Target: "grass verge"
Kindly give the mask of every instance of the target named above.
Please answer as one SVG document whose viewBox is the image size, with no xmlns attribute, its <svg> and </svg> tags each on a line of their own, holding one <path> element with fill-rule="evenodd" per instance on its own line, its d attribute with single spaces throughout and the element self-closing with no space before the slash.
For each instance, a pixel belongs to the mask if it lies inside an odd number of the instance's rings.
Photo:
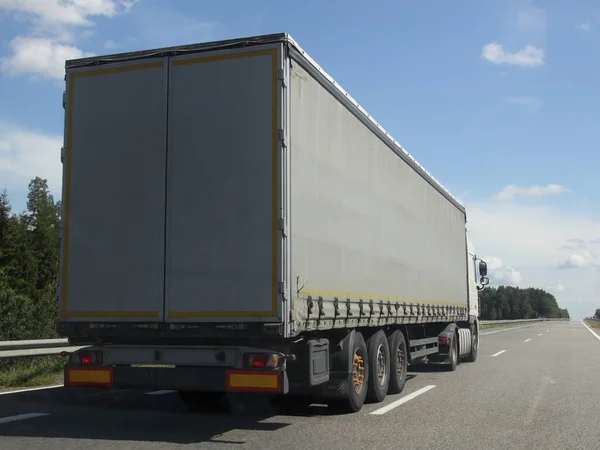
<svg viewBox="0 0 600 450">
<path fill-rule="evenodd" d="M 63 380 L 62 373 L 63 367 L 65 363 L 65 359 L 59 356 L 50 355 L 50 356 L 12 358 L 4 358 L 0 359 L 0 388 L 17 387 L 31 387 L 60 384 Z"/>
<path fill-rule="evenodd" d="M 484 324 L 480 324 L 480 329 L 484 329 L 497 328 L 501 327 L 506 328 L 510 327 L 526 325 L 536 323 L 541 323 L 541 321 L 537 320 L 533 320 L 531 321 L 527 321 L 508 323 L 496 323 Z"/>
<path fill-rule="evenodd" d="M 584 323 L 590 327 L 590 328 L 599 329 L 600 329 L 600 320 L 594 320 L 584 319 Z"/>
</svg>

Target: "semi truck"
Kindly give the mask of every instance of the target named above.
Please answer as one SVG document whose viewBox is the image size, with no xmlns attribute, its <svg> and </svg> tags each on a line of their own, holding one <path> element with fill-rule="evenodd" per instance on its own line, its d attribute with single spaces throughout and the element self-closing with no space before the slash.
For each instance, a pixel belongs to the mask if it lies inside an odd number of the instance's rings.
<svg viewBox="0 0 600 450">
<path fill-rule="evenodd" d="M 477 257 L 467 236 L 465 207 L 423 167 L 286 33 L 282 33 L 68 60 L 65 65 L 63 175 L 58 302 L 58 332 L 81 350 L 70 353 L 64 368 L 64 386 L 175 390 L 186 405 L 238 395 L 271 396 L 307 396 L 318 398 L 340 412 L 358 412 L 366 402 L 379 402 L 404 390 L 409 365 L 438 364 L 454 372 L 460 361 L 476 361 L 479 345 L 478 292 L 488 284 L 486 262 Z"/>
</svg>

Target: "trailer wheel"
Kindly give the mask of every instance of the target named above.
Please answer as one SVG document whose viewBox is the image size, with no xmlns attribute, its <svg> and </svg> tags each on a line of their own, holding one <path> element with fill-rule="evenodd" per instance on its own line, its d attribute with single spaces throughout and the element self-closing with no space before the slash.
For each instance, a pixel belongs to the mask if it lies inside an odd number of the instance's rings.
<svg viewBox="0 0 600 450">
<path fill-rule="evenodd" d="M 458 363 L 458 335 L 456 332 L 452 338 L 450 353 L 448 357 L 449 362 L 445 366 L 447 370 L 451 371 L 455 371 Z"/>
<path fill-rule="evenodd" d="M 406 342 L 404 335 L 400 330 L 397 330 L 388 337 L 388 341 L 390 352 L 390 378 L 388 390 L 388 394 L 392 395 L 401 393 L 405 387 L 407 372 L 408 361 L 407 356 L 408 356 Z"/>
<path fill-rule="evenodd" d="M 346 380 L 345 398 L 328 400 L 329 407 L 339 413 L 349 413 L 358 412 L 364 404 L 367 393 L 367 388 L 369 381 L 369 362 L 367 346 L 361 332 L 356 332 L 354 338 L 353 346 L 351 354 L 352 362 L 352 368 Z"/>
<path fill-rule="evenodd" d="M 466 360 L 468 362 L 475 362 L 477 358 L 478 353 L 479 341 L 479 337 L 477 334 L 477 329 L 475 325 L 474 324 L 470 326 L 472 344 L 471 347 L 471 352 L 467 355 Z"/>
<path fill-rule="evenodd" d="M 390 380 L 390 350 L 387 338 L 383 330 L 379 330 L 369 338 L 367 346 L 368 350 L 369 364 L 369 379 L 367 395 L 367 399 L 371 402 L 380 402 L 384 400 L 387 394 Z"/>
</svg>

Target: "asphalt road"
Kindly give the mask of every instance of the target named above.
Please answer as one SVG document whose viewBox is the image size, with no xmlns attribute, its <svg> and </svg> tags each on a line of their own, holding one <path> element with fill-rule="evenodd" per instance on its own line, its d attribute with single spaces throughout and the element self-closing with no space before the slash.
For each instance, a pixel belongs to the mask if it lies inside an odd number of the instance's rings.
<svg viewBox="0 0 600 450">
<path fill-rule="evenodd" d="M 344 449 L 352 448 L 387 449 L 600 449 L 600 341 L 579 322 L 536 324 L 510 329 L 492 329 L 483 331 L 478 361 L 474 363 L 461 363 L 455 372 L 445 372 L 435 368 L 411 370 L 405 391 L 400 395 L 388 397 L 383 403 L 366 405 L 359 413 L 348 415 L 333 415 L 322 406 L 288 408 L 266 417 L 241 417 L 219 412 L 191 413 L 180 402 L 176 393 L 166 392 L 112 391 L 56 388 L 0 395 L 0 450 L 115 449 L 255 449 Z"/>
</svg>

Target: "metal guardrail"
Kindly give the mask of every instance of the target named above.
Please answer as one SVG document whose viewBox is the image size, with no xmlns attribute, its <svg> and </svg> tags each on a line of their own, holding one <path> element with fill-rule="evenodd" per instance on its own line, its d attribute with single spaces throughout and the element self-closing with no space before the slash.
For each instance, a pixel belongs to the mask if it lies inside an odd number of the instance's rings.
<svg viewBox="0 0 600 450">
<path fill-rule="evenodd" d="M 6 341 L 0 342 L 0 358 L 30 356 L 36 356 L 57 355 L 64 351 L 69 352 L 79 350 L 83 346 L 69 346 L 68 339 L 64 338 L 58 339 L 25 340 L 11 341 Z"/>
<path fill-rule="evenodd" d="M 551 321 L 565 321 L 570 319 L 560 319 L 554 318 L 548 319 L 540 318 L 538 319 L 526 319 L 504 320 L 482 320 L 478 322 L 481 324 L 493 324 L 514 323 L 522 322 Z"/>
<path fill-rule="evenodd" d="M 68 338 L 60 338 L 58 339 L 24 340 L 12 341 L 6 341 L 0 342 L 0 358 L 35 356 L 57 355 L 63 352 L 74 352 L 86 346 L 69 346 Z M 569 319 L 517 319 L 515 320 L 485 320 L 478 322 L 481 324 L 496 324 L 525 322 L 544 321 L 564 321 Z"/>
</svg>

